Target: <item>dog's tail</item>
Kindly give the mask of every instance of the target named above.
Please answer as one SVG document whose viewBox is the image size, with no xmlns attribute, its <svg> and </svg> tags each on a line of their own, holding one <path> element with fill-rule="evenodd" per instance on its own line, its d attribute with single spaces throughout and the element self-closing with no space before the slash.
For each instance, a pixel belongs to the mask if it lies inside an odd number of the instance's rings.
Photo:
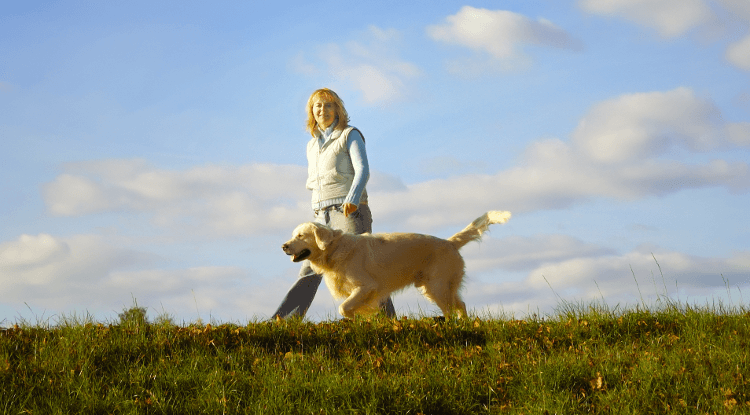
<svg viewBox="0 0 750 415">
<path fill-rule="evenodd" d="M 458 250 L 470 242 L 481 239 L 481 235 L 487 230 L 491 224 L 501 224 L 507 222 L 511 216 L 511 213 L 507 211 L 490 211 L 475 220 L 465 228 L 448 239 Z"/>
</svg>

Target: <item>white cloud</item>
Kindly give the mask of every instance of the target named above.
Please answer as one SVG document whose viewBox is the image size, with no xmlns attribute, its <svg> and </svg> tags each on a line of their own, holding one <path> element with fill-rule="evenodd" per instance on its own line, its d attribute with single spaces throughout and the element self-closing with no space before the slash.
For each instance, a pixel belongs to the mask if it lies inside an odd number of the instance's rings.
<svg viewBox="0 0 750 415">
<path fill-rule="evenodd" d="M 572 257 L 591 257 L 614 254 L 612 250 L 599 246 L 587 243 L 567 235 L 554 234 L 540 235 L 530 237 L 518 236 L 504 236 L 502 231 L 498 232 L 501 237 L 496 239 L 492 237 L 492 228 L 489 237 L 485 237 L 480 244 L 471 244 L 462 249 L 462 255 L 467 263 L 467 272 L 470 274 L 482 272 L 501 274 L 505 271 L 526 271 L 550 263 L 556 263 Z"/>
<path fill-rule="evenodd" d="M 742 70 L 750 71 L 750 33 L 746 33 L 750 25 L 750 2 L 743 0 L 718 0 L 719 4 L 726 8 L 726 15 L 729 16 L 725 25 L 730 29 L 726 30 L 731 33 L 745 29 L 745 34 L 740 40 L 730 43 L 726 50 L 725 57 L 729 63 Z"/>
<path fill-rule="evenodd" d="M 723 7 L 729 13 L 723 18 L 728 19 L 733 18 L 746 23 L 750 22 L 750 3 L 745 0 L 715 0 L 714 4 Z"/>
<path fill-rule="evenodd" d="M 655 29 L 664 38 L 675 38 L 686 34 L 695 29 L 701 29 L 710 35 L 706 39 L 727 38 L 735 38 L 741 30 L 747 31 L 750 24 L 750 3 L 745 0 L 718 0 L 709 2 L 705 0 L 579 0 L 578 4 L 581 9 L 590 13 L 607 16 L 618 16 L 641 25 Z M 725 58 L 729 63 L 742 70 L 750 71 L 750 35 L 745 34 L 741 40 L 730 43 L 726 49 Z"/>
<path fill-rule="evenodd" d="M 637 301 L 641 294 L 652 297 L 668 293 L 677 294 L 677 291 L 705 296 L 714 290 L 726 288 L 726 279 L 734 285 L 747 286 L 750 281 L 750 258 L 747 252 L 740 252 L 729 258 L 705 258 L 657 249 L 643 248 L 623 255 L 613 255 L 573 258 L 551 264 L 540 266 L 529 273 L 526 282 L 531 288 L 543 289 L 548 287 L 548 283 L 558 292 L 576 292 L 579 298 L 592 300 L 601 295 L 611 303 Z"/>
<path fill-rule="evenodd" d="M 530 145 L 518 166 L 490 175 L 466 175 L 412 184 L 401 190 L 381 193 L 372 191 L 372 204 L 379 218 L 402 227 L 427 231 L 473 219 L 459 216 L 470 205 L 478 212 L 493 209 L 507 209 L 517 213 L 566 207 L 596 197 L 632 200 L 650 196 L 670 194 L 685 189 L 720 186 L 736 191 L 746 191 L 750 185 L 750 170 L 747 163 L 714 160 L 698 164 L 685 163 L 673 156 L 681 150 L 701 154 L 713 149 L 728 149 L 747 144 L 748 128 L 743 124 L 725 124 L 721 122 L 721 114 L 710 101 L 696 97 L 689 89 L 679 88 L 672 91 L 641 94 L 628 94 L 593 106 L 572 134 L 571 142 L 555 139 L 540 140 Z M 430 213 L 425 213 L 424 206 L 431 206 Z"/>
<path fill-rule="evenodd" d="M 451 156 L 441 156 L 421 160 L 418 165 L 419 171 L 423 174 L 433 177 L 438 176 L 454 175 L 464 173 L 483 170 L 487 166 L 482 163 L 478 163 L 475 161 L 463 161 Z"/>
<path fill-rule="evenodd" d="M 445 226 L 457 225 L 472 219 L 465 217 L 466 207 L 471 206 L 473 211 L 478 212 L 495 209 L 507 209 L 516 213 L 565 208 L 592 198 L 605 197 L 623 200 L 634 200 L 649 196 L 670 194 L 686 189 L 705 187 L 724 186 L 734 190 L 747 189 L 750 176 L 747 164 L 716 161 L 701 165 L 691 165 L 673 161 L 648 160 L 614 168 L 596 163 L 574 154 L 566 143 L 554 140 L 535 144 L 537 148 L 552 154 L 559 150 L 557 157 L 545 158 L 532 153 L 527 155 L 524 165 L 490 175 L 468 175 L 410 185 L 406 191 L 387 193 L 372 193 L 371 203 L 379 218 L 395 228 L 428 231 Z M 431 206 L 428 212 L 424 206 Z"/>
<path fill-rule="evenodd" d="M 535 267 L 531 261 L 524 265 L 533 267 L 522 281 L 490 282 L 470 279 L 466 286 L 464 298 L 471 308 L 478 310 L 503 311 L 515 314 L 548 313 L 567 304 L 587 304 L 604 301 L 612 308 L 616 306 L 633 306 L 643 301 L 649 307 L 666 298 L 685 304 L 704 305 L 718 299 L 728 306 L 737 305 L 736 296 L 731 304 L 726 291 L 746 291 L 750 285 L 750 252 L 739 252 L 728 258 L 703 258 L 651 247 L 643 247 L 624 254 L 615 254 L 606 249 L 578 243 L 590 251 L 577 253 L 572 249 L 555 258 L 537 258 Z M 534 247 L 530 246 L 517 252 L 522 257 L 531 258 L 535 256 Z M 498 264 L 498 268 L 488 273 L 492 275 L 503 275 L 506 267 Z M 475 259 L 467 260 L 467 268 L 472 269 Z M 542 241 L 546 239 L 543 235 L 532 239 Z"/>
<path fill-rule="evenodd" d="M 208 323 L 210 315 L 224 322 L 235 321 L 252 317 L 256 314 L 270 314 L 268 300 L 262 302 L 258 301 L 261 296 L 249 272 L 238 267 L 224 266 L 205 266 L 174 270 L 154 269 L 138 271 L 121 271 L 113 272 L 101 281 L 99 290 L 106 292 L 130 293 L 140 304 L 144 304 L 161 312 L 157 305 L 169 314 L 181 316 L 194 316 L 192 321 L 201 318 Z M 281 301 L 281 289 L 272 290 L 267 286 L 266 296 Z M 269 294 L 279 292 L 276 296 Z M 111 298 L 112 303 L 118 299 Z"/>
<path fill-rule="evenodd" d="M 0 244 L 0 296 L 7 299 L 17 299 L 21 301 L 29 299 L 43 299 L 50 304 L 62 306 L 73 299 L 98 298 L 96 287 L 99 280 L 113 270 L 150 264 L 156 259 L 154 255 L 130 249 L 124 249 L 111 245 L 103 237 L 95 235 L 78 235 L 68 238 L 59 238 L 44 233 L 36 236 L 22 235 L 15 241 Z"/>
<path fill-rule="evenodd" d="M 634 94 L 628 94 L 595 105 L 581 121 L 572 135 L 573 144 L 592 160 L 607 163 L 626 163 L 651 158 L 665 154 L 674 147 L 685 147 L 693 151 L 708 151 L 728 144 L 720 112 L 710 101 L 696 97 L 692 90 L 683 87 L 671 91 Z"/>
<path fill-rule="evenodd" d="M 293 227 L 300 217 L 309 216 L 309 195 L 300 183 L 304 183 L 306 171 L 303 167 L 259 164 L 236 167 L 210 165 L 194 167 L 183 171 L 168 171 L 155 168 L 140 160 L 104 160 L 104 161 L 72 163 L 64 166 L 65 172 L 43 187 L 43 196 L 50 213 L 61 216 L 79 216 L 114 211 L 127 213 L 149 212 L 157 226 L 179 230 L 189 223 L 189 232 L 204 237 L 238 235 Z"/>
<path fill-rule="evenodd" d="M 45 198 L 48 202 L 48 207 L 53 214 L 65 216 L 83 215 L 111 209 L 115 202 L 109 198 L 97 183 L 86 177 L 76 176 L 68 174 L 62 174 L 56 178 L 53 184 L 46 186 L 45 193 Z"/>
<path fill-rule="evenodd" d="M 164 312 L 177 316 L 178 320 L 195 321 L 199 317 L 208 322 L 211 316 L 227 322 L 270 314 L 283 296 L 283 289 L 279 287 L 280 281 L 267 282 L 253 278 L 249 271 L 233 266 L 202 266 L 180 269 L 154 269 L 150 267 L 166 261 L 153 254 L 112 244 L 111 239 L 97 235 L 77 235 L 63 238 L 45 234 L 35 235 L 23 235 L 13 241 L 0 244 L 0 296 L 4 307 L 15 306 L 19 312 L 25 309 L 24 303 L 32 309 L 43 309 L 47 315 L 65 313 L 89 313 L 99 320 L 116 316 L 116 312 L 131 305 L 134 297 L 141 306 L 149 306 L 149 315 L 153 317 Z"/>
<path fill-rule="evenodd" d="M 547 20 L 541 18 L 535 21 L 517 13 L 501 10 L 490 10 L 464 6 L 456 15 L 448 16 L 445 23 L 427 27 L 427 33 L 435 41 L 458 45 L 488 54 L 491 59 L 489 66 L 498 66 L 504 69 L 513 69 L 519 66 L 524 66 L 529 60 L 523 49 L 524 45 L 531 45 L 573 50 L 581 49 L 580 43 L 572 38 L 568 33 Z M 476 65 L 476 62 L 466 63 L 453 62 L 452 67 L 456 70 L 467 70 Z"/>
<path fill-rule="evenodd" d="M 730 63 L 739 68 L 745 70 L 750 71 L 750 35 L 749 35 L 739 41 L 731 44 L 727 49 L 726 54 L 726 58 Z"/>
<path fill-rule="evenodd" d="M 408 190 L 408 188 L 401 178 L 393 175 L 375 170 L 371 170 L 371 176 L 367 184 L 368 192 L 400 192 Z"/>
<path fill-rule="evenodd" d="M 750 122 L 743 122 L 739 123 L 731 123 L 726 125 L 727 132 L 730 142 L 738 146 L 750 147 Z"/>
<path fill-rule="evenodd" d="M 338 73 L 342 78 L 347 80 L 358 90 L 362 93 L 365 101 L 369 103 L 386 102 L 400 95 L 400 91 L 404 89 L 405 85 L 400 74 L 388 73 L 373 65 L 369 64 L 363 64 L 358 66 L 341 68 Z"/>
<path fill-rule="evenodd" d="M 679 36 L 694 28 L 714 21 L 715 17 L 710 7 L 702 0 L 579 0 L 578 4 L 586 12 L 609 16 L 621 16 L 626 19 L 652 28 L 658 31 L 661 36 L 668 38 Z"/>
<path fill-rule="evenodd" d="M 54 238 L 47 234 L 41 234 L 37 236 L 25 235 L 20 236 L 17 241 L 5 243 L 0 245 L 0 267 L 7 270 L 14 269 L 18 269 L 33 268 L 45 265 L 59 258 L 69 254 L 69 248 L 67 244 Z"/>
<path fill-rule="evenodd" d="M 398 56 L 400 33 L 394 29 L 383 29 L 371 25 L 366 32 L 363 41 L 352 40 L 343 44 L 330 44 L 323 46 L 318 54 L 321 60 L 320 64 L 311 63 L 302 55 L 296 55 L 293 64 L 298 72 L 311 76 L 323 73 L 333 83 L 340 82 L 346 87 L 359 91 L 364 101 L 369 104 L 383 103 L 406 98 L 411 90 L 410 82 L 422 73 L 415 64 L 403 60 Z"/>
</svg>

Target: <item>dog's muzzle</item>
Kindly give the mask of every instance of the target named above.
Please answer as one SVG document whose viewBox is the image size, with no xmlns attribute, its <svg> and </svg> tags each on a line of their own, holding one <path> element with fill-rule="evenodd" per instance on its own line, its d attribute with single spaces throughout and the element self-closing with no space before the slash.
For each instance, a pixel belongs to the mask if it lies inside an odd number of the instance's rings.
<svg viewBox="0 0 750 415">
<path fill-rule="evenodd" d="M 288 244 L 282 245 L 282 250 L 288 255 L 292 257 L 292 262 L 299 262 L 304 260 L 311 255 L 311 251 L 308 249 L 304 249 L 297 253 L 292 252 Z"/>
</svg>

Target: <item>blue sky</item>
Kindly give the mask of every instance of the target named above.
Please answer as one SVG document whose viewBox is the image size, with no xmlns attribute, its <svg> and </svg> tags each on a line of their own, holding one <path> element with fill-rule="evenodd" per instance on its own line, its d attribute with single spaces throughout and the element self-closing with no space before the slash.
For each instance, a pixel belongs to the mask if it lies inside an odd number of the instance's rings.
<svg viewBox="0 0 750 415">
<path fill-rule="evenodd" d="M 504 226 L 496 225 L 482 243 L 464 247 L 468 275 L 463 296 L 476 314 L 551 313 L 562 301 L 601 301 L 625 307 L 667 296 L 688 303 L 744 304 L 750 286 L 750 4 L 744 0 L 541 0 L 537 1 L 417 2 L 149 2 L 27 1 L 5 6 L 0 14 L 0 192 L 0 325 L 21 319 L 46 320 L 73 314 L 111 320 L 135 299 L 154 316 L 166 312 L 179 321 L 243 322 L 269 317 L 299 272 L 279 248 L 297 224 L 311 219 L 306 188 L 304 105 L 312 90 L 330 86 L 344 99 L 353 124 L 363 131 L 372 172 L 368 185 L 375 232 L 412 231 L 447 237 L 487 210 L 511 210 L 515 216 Z M 412 288 L 393 297 L 398 313 L 439 313 Z M 336 318 L 337 303 L 322 285 L 308 316 L 314 320 Z"/>
</svg>

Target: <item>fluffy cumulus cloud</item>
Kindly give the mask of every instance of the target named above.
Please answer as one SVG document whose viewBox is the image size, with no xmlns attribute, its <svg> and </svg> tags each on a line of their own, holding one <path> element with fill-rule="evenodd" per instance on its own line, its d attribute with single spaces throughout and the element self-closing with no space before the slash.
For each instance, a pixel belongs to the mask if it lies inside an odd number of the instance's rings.
<svg viewBox="0 0 750 415">
<path fill-rule="evenodd" d="M 730 140 L 734 145 L 746 147 L 750 147 L 750 122 L 741 122 L 739 123 L 734 123 L 727 125 L 727 132 Z"/>
<path fill-rule="evenodd" d="M 619 16 L 657 30 L 663 37 L 673 37 L 681 35 L 696 27 L 707 23 L 715 19 L 712 11 L 703 0 L 579 0 L 578 4 L 585 11 L 602 15 Z"/>
<path fill-rule="evenodd" d="M 746 71 L 750 71 L 750 34 L 741 40 L 732 44 L 727 48 L 726 55 L 727 60 L 735 66 Z"/>
<path fill-rule="evenodd" d="M 628 94 L 596 104 L 584 116 L 568 141 L 555 138 L 539 140 L 528 146 L 520 163 L 514 167 L 494 174 L 472 174 L 412 184 L 399 190 L 373 194 L 373 200 L 382 201 L 377 215 L 400 226 L 428 230 L 454 223 L 468 204 L 479 211 L 500 208 L 521 212 L 563 208 L 596 197 L 631 200 L 701 187 L 724 187 L 734 191 L 746 191 L 750 185 L 750 172 L 747 162 L 709 159 L 712 150 L 736 149 L 741 152 L 748 152 L 748 126 L 744 123 L 725 123 L 714 103 L 686 88 L 679 88 L 672 91 Z M 695 155 L 697 162 L 683 162 L 685 153 Z M 430 213 L 425 213 L 422 206 L 436 206 Z"/>
<path fill-rule="evenodd" d="M 462 255 L 467 263 L 467 270 L 468 274 L 483 273 L 527 271 L 543 264 L 560 262 L 569 258 L 584 257 L 594 257 L 614 254 L 614 251 L 594 244 L 587 243 L 571 236 L 558 234 L 549 234 L 533 236 L 511 236 L 494 238 L 492 231 L 478 244 L 471 244 L 462 249 Z M 488 253 L 502 253 L 499 255 L 488 255 Z"/>
<path fill-rule="evenodd" d="M 734 26 L 744 27 L 746 31 L 745 36 L 738 40 L 731 43 L 727 48 L 725 56 L 728 62 L 738 68 L 743 70 L 750 71 L 750 32 L 746 32 L 750 26 L 750 2 L 743 0 L 719 0 L 719 4 L 725 7 L 729 14 L 734 20 Z"/>
<path fill-rule="evenodd" d="M 49 313 L 89 313 L 99 319 L 115 317 L 117 312 L 131 305 L 134 297 L 141 306 L 148 306 L 150 316 L 166 313 L 180 320 L 193 321 L 199 318 L 208 321 L 211 317 L 229 321 L 252 318 L 270 314 L 280 297 L 277 280 L 272 283 L 254 278 L 244 268 L 229 266 L 203 266 L 180 269 L 160 269 L 155 267 L 164 264 L 165 259 L 144 251 L 121 246 L 100 235 L 76 235 L 69 237 L 58 237 L 47 234 L 21 236 L 15 240 L 0 244 L 0 293 L 5 305 L 15 306 L 17 310 L 25 310 L 24 303 L 34 311 L 43 310 L 50 317 Z"/>
<path fill-rule="evenodd" d="M 602 297 L 610 304 L 632 304 L 644 301 L 654 302 L 660 296 L 687 302 L 696 301 L 700 303 L 717 296 L 722 297 L 728 289 L 746 289 L 750 283 L 750 252 L 739 252 L 728 258 L 705 258 L 652 248 L 642 248 L 626 254 L 573 258 L 558 262 L 541 265 L 529 273 L 524 285 L 528 288 L 537 290 L 552 289 L 566 301 L 579 299 L 589 301 Z"/>
<path fill-rule="evenodd" d="M 364 101 L 369 104 L 380 104 L 405 98 L 411 89 L 410 82 L 419 76 L 421 71 L 415 64 L 405 61 L 399 57 L 400 34 L 396 29 L 382 29 L 376 26 L 370 26 L 361 40 L 354 40 L 340 44 L 321 45 L 318 55 L 321 60 L 310 61 L 303 55 L 297 55 L 292 63 L 295 70 L 309 76 L 321 76 L 334 83 L 339 83 L 347 87 L 360 92 Z"/>
<path fill-rule="evenodd" d="M 606 16 L 616 16 L 656 30 L 663 38 L 676 38 L 697 29 L 702 29 L 707 33 L 713 33 L 713 38 L 718 33 L 730 34 L 733 38 L 739 30 L 746 30 L 750 25 L 750 3 L 744 0 L 717 0 L 713 1 L 701 0 L 579 0 L 578 4 L 580 8 L 589 13 Z M 742 70 L 750 70 L 750 34 L 745 34 L 740 40 L 731 42 L 726 49 L 726 58 L 729 63 Z"/>
<path fill-rule="evenodd" d="M 532 20 L 525 16 L 509 11 L 480 9 L 465 5 L 458 13 L 447 17 L 444 23 L 427 27 L 427 33 L 435 41 L 462 46 L 487 55 L 490 59 L 489 65 L 510 69 L 525 65 L 529 60 L 523 48 L 528 45 L 575 50 L 581 49 L 580 42 L 574 39 L 564 30 L 545 19 Z M 469 69 L 469 64 L 454 61 L 451 65 L 453 71 L 464 71 Z"/>
<path fill-rule="evenodd" d="M 150 315 L 165 313 L 188 322 L 200 319 L 208 323 L 212 320 L 242 322 L 270 316 L 282 295 L 278 282 L 253 279 L 248 271 L 238 267 L 226 266 L 206 266 L 174 270 L 154 269 L 138 271 L 121 271 L 113 272 L 100 283 L 99 290 L 103 292 L 129 292 L 141 304 L 147 305 L 151 310 Z M 116 303 L 114 298 L 111 303 Z"/>
<path fill-rule="evenodd" d="M 175 230 L 189 226 L 190 232 L 202 236 L 240 235 L 288 228 L 295 225 L 295 221 L 309 213 L 305 190 L 298 185 L 305 181 L 306 173 L 304 167 L 258 164 L 235 167 L 207 165 L 180 171 L 159 170 L 142 160 L 105 160 L 101 161 L 73 163 L 64 166 L 64 173 L 43 187 L 43 195 L 49 211 L 57 216 L 80 216 L 103 212 L 146 213 L 151 215 L 153 225 Z"/>
<path fill-rule="evenodd" d="M 675 281 L 684 288 L 725 287 L 723 276 L 737 283 L 747 284 L 750 270 L 747 253 L 737 254 L 734 258 L 724 259 L 702 258 L 669 251 L 640 249 L 623 255 L 609 255 L 594 257 L 577 257 L 553 263 L 543 264 L 529 273 L 528 282 L 533 288 L 543 288 L 548 286 L 548 282 L 565 290 L 575 287 L 584 287 L 597 280 L 600 288 L 605 287 L 607 293 L 616 295 L 622 292 L 633 292 L 637 284 L 652 284 L 654 277 L 658 277 L 658 282 L 663 288 L 665 283 L 669 283 L 668 289 L 675 286 Z M 597 289 L 592 283 L 590 295 Z"/>
<path fill-rule="evenodd" d="M 60 238 L 47 234 L 23 235 L 16 240 L 0 244 L 0 295 L 6 299 L 17 299 L 22 301 L 28 298 L 41 299 L 55 305 L 62 305 L 79 296 L 99 297 L 93 289 L 102 276 L 108 275 L 110 271 L 153 263 L 156 259 L 153 255 L 137 250 L 119 248 L 107 242 L 101 235 L 79 235 L 67 238 Z"/>
<path fill-rule="evenodd" d="M 594 106 L 580 123 L 572 135 L 573 143 L 592 160 L 607 163 L 629 163 L 662 155 L 676 148 L 683 147 L 695 152 L 703 152 L 730 145 L 729 125 L 723 122 L 719 109 L 710 101 L 696 96 L 693 91 L 687 88 L 679 88 L 672 91 L 630 94 L 600 103 Z"/>
<path fill-rule="evenodd" d="M 750 285 L 750 251 L 740 251 L 727 258 L 708 258 L 684 254 L 655 247 L 642 246 L 630 252 L 618 253 L 607 248 L 586 243 L 564 235 L 540 235 L 531 237 L 513 237 L 487 241 L 482 250 L 488 252 L 503 252 L 496 259 L 475 249 L 467 247 L 465 256 L 469 275 L 465 292 L 467 303 L 479 310 L 519 313 L 550 312 L 566 303 L 589 303 L 603 300 L 612 307 L 638 304 L 643 301 L 650 306 L 665 298 L 683 303 L 703 305 L 718 298 L 722 301 L 735 301 L 724 305 L 738 304 L 739 293 L 747 290 Z M 524 276 L 520 279 L 497 282 L 496 278 L 522 269 Z M 491 278 L 481 278 L 482 272 Z"/>
</svg>

